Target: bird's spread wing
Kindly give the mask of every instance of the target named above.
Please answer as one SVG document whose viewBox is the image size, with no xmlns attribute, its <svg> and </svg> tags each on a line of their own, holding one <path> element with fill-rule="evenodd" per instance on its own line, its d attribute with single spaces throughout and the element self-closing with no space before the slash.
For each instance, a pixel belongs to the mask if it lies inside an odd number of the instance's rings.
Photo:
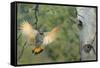
<svg viewBox="0 0 100 68">
<path fill-rule="evenodd" d="M 51 43 L 55 40 L 56 40 L 57 36 L 57 34 L 59 31 L 60 30 L 58 26 L 54 28 L 49 32 L 46 32 L 48 33 L 44 36 L 43 41 L 43 45 L 47 45 Z"/>
<path fill-rule="evenodd" d="M 24 21 L 21 25 L 20 23 L 20 27 L 19 27 L 22 33 L 22 34 L 30 44 L 34 42 L 36 34 L 38 33 L 38 31 L 32 28 L 32 25 L 26 21 Z"/>
<path fill-rule="evenodd" d="M 45 46 L 55 41 L 57 37 L 57 34 L 59 31 L 60 30 L 59 27 L 57 27 L 53 28 L 50 32 L 45 32 L 45 35 L 41 44 L 40 45 L 40 46 L 33 48 L 32 51 L 33 54 L 38 54 L 42 52 L 44 50 Z"/>
<path fill-rule="evenodd" d="M 30 24 L 26 21 L 24 21 L 20 26 L 19 30 L 20 29 L 21 30 L 23 37 L 24 35 L 26 39 L 29 44 L 34 44 L 34 42 L 38 44 L 36 45 L 40 45 L 38 46 L 36 46 L 36 47 L 32 49 L 32 52 L 35 54 L 37 54 L 43 51 L 43 49 L 45 46 L 46 45 L 47 45 L 55 41 L 57 37 L 57 34 L 59 31 L 60 30 L 58 26 L 54 28 L 49 32 L 44 32 L 47 34 L 43 37 L 42 42 L 39 40 L 41 40 L 38 34 L 40 33 L 36 30 L 34 29 L 33 29 L 31 24 Z M 40 43 L 38 43 L 39 41 Z"/>
</svg>

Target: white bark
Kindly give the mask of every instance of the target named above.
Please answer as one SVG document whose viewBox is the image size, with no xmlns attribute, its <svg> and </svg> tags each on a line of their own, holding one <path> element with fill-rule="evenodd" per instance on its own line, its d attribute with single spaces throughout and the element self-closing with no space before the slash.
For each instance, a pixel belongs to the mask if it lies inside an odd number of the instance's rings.
<svg viewBox="0 0 100 68">
<path fill-rule="evenodd" d="M 77 9 L 78 17 L 77 15 L 78 20 L 81 20 L 83 25 L 83 26 L 79 33 L 80 41 L 80 47 L 81 51 L 80 49 L 81 53 L 81 60 L 84 60 L 82 61 L 87 60 L 96 60 L 96 56 L 93 51 L 93 49 L 88 53 L 84 52 L 83 47 L 85 44 L 91 44 L 95 50 L 96 52 L 96 38 L 95 40 L 92 45 L 91 42 L 94 38 L 96 31 L 96 13 L 95 8 L 85 7 L 77 7 Z"/>
</svg>

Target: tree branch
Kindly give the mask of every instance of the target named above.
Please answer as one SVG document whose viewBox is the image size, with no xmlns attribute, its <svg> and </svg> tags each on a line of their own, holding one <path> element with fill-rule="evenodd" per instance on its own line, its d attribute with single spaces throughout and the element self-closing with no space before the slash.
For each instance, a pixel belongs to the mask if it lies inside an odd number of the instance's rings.
<svg viewBox="0 0 100 68">
<path fill-rule="evenodd" d="M 23 46 L 20 54 L 18 58 L 18 60 L 20 60 L 23 54 L 24 50 L 25 47 L 27 42 L 25 42 Z"/>
</svg>

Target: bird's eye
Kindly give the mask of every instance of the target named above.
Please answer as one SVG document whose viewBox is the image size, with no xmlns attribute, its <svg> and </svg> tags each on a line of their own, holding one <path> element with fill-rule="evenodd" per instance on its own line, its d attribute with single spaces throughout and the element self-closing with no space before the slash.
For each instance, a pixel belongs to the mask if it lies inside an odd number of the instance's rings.
<svg viewBox="0 0 100 68">
<path fill-rule="evenodd" d="M 78 28 L 81 29 L 83 28 L 83 22 L 81 20 L 77 20 L 79 21 L 78 24 Z"/>
</svg>

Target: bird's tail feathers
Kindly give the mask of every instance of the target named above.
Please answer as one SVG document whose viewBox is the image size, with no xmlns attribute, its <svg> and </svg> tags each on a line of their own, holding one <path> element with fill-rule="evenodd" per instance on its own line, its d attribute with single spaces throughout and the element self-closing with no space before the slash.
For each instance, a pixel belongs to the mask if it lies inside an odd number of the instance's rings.
<svg viewBox="0 0 100 68">
<path fill-rule="evenodd" d="M 33 48 L 32 51 L 33 54 L 40 54 L 43 50 L 44 49 L 40 46 Z"/>
</svg>

